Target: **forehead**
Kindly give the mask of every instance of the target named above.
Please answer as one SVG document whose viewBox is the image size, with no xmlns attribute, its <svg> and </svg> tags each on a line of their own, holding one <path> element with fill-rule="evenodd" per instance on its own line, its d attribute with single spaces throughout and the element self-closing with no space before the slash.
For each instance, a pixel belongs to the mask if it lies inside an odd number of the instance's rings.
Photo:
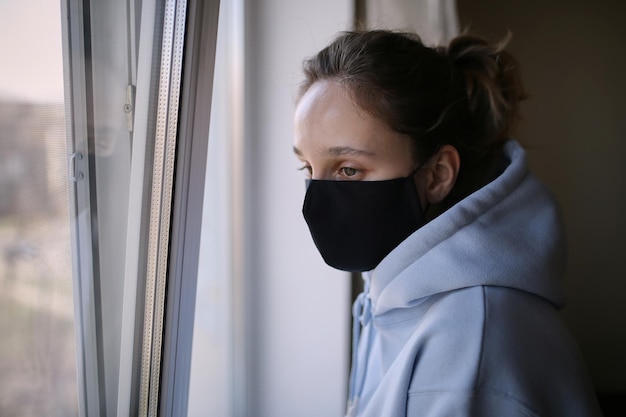
<svg viewBox="0 0 626 417">
<path fill-rule="evenodd" d="M 342 86 L 337 82 L 324 80 L 313 83 L 307 91 L 303 94 L 298 103 L 296 108 L 295 117 L 296 122 L 306 122 L 310 120 L 321 121 L 327 121 L 334 116 L 345 116 L 346 113 L 359 112 L 358 108 L 352 99 L 346 88 Z"/>
<path fill-rule="evenodd" d="M 302 97 L 298 103 L 295 114 L 295 132 L 294 141 L 297 148 L 313 145 L 324 147 L 339 146 L 366 145 L 371 146 L 384 144 L 381 137 L 392 133 L 383 122 L 366 113 L 356 105 L 347 89 L 338 83 L 331 81 L 318 81 L 312 85 Z"/>
</svg>

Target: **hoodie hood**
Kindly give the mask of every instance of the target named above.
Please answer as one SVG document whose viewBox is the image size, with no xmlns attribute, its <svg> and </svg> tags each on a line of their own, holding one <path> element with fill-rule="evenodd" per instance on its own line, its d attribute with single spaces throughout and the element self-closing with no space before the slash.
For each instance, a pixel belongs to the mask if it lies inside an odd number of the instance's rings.
<svg viewBox="0 0 626 417">
<path fill-rule="evenodd" d="M 392 310 L 411 307 L 419 303 L 422 298 L 439 293 L 475 286 L 493 286 L 506 287 L 524 291 L 540 296 L 561 309 L 565 303 L 565 296 L 560 280 L 564 273 L 566 260 L 564 233 L 558 207 L 551 193 L 528 171 L 526 153 L 516 141 L 509 141 L 504 148 L 504 155 L 510 162 L 501 175 L 485 186 L 464 199 L 415 232 L 388 254 L 374 270 L 363 275 L 369 288 L 373 316 L 382 315 Z"/>
</svg>

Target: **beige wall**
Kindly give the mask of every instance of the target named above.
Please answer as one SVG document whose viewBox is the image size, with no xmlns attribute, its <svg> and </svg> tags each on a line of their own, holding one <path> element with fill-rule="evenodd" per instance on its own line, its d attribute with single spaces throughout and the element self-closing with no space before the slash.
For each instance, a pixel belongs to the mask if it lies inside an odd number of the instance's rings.
<svg viewBox="0 0 626 417">
<path fill-rule="evenodd" d="M 569 263 L 566 277 L 569 303 L 564 312 L 564 317 L 580 344 L 597 389 L 601 391 L 626 391 L 626 204 L 624 194 L 626 190 L 626 81 L 626 22 L 626 3 L 622 0 L 550 0 L 457 0 L 461 26 L 495 41 L 511 30 L 514 36 L 510 48 L 520 61 L 527 89 L 532 96 L 523 107 L 524 119 L 517 136 L 530 150 L 531 167 L 552 188 L 562 206 L 569 240 Z"/>
</svg>

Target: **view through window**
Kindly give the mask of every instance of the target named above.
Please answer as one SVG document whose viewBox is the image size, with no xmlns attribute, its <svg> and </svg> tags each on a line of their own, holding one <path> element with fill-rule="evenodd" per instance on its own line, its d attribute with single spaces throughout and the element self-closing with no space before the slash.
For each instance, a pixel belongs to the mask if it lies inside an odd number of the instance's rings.
<svg viewBox="0 0 626 417">
<path fill-rule="evenodd" d="M 3 0 L 0 4 L 0 48 L 3 64 L 0 68 L 0 335 L 0 416 L 78 416 L 78 397 L 76 366 L 70 230 L 70 199 L 68 193 L 68 150 L 66 145 L 61 14 L 59 2 L 44 0 Z"/>
</svg>

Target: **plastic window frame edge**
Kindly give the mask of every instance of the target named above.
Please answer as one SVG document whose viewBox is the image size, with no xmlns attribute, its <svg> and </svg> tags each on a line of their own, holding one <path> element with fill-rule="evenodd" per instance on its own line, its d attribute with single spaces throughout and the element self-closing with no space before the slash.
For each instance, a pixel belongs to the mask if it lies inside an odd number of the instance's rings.
<svg viewBox="0 0 626 417">
<path fill-rule="evenodd" d="M 164 317 L 169 255 L 169 242 L 175 160 L 176 156 L 178 120 L 187 2 L 183 0 L 166 0 L 165 4 L 156 124 L 153 171 L 149 220 L 145 297 L 139 392 L 139 416 L 158 416 Z"/>
<path fill-rule="evenodd" d="M 233 105 L 232 126 L 231 170 L 232 184 L 231 202 L 233 211 L 232 218 L 232 258 L 233 280 L 232 288 L 233 304 L 233 329 L 232 342 L 234 350 L 233 355 L 232 399 L 234 416 L 244 417 L 250 414 L 252 388 L 254 384 L 251 368 L 251 347 L 247 339 L 251 331 L 250 308 L 254 301 L 248 289 L 247 281 L 249 272 L 246 266 L 247 253 L 246 248 L 247 242 L 246 235 L 248 230 L 247 217 L 246 185 L 250 174 L 247 169 L 246 136 L 248 123 L 245 98 L 248 85 L 246 81 L 246 63 L 247 13 L 246 0 L 232 0 L 233 13 L 231 23 L 232 48 L 231 63 L 238 70 L 231 75 L 230 84 Z"/>
<path fill-rule="evenodd" d="M 146 158 L 146 150 L 149 146 L 149 136 L 154 137 L 154 126 L 150 125 L 151 116 L 156 106 L 153 84 L 159 74 L 155 64 L 159 59 L 162 30 L 162 5 L 160 0 L 142 0 L 140 31 L 136 52 L 132 52 L 130 61 L 134 68 L 131 75 L 132 83 L 135 87 L 136 94 L 134 106 L 133 131 L 128 219 L 126 259 L 122 321 L 118 391 L 117 415 L 137 415 L 139 400 L 138 374 L 141 370 L 136 358 L 136 349 L 140 349 L 141 335 L 143 328 L 142 316 L 144 308 L 140 293 L 145 280 L 145 256 L 139 248 L 144 244 L 145 235 L 143 218 L 150 208 L 143 207 L 144 197 L 150 188 L 144 184 L 152 171 L 150 158 Z M 134 10 L 133 0 L 128 0 L 128 7 Z M 131 25 L 138 20 L 135 15 L 128 24 Z M 137 52 L 137 64 L 133 61 Z M 137 39 L 130 39 L 131 43 L 135 43 Z"/>
<path fill-rule="evenodd" d="M 172 221 L 172 236 L 170 258 L 170 277 L 167 298 L 167 312 L 164 338 L 160 412 L 160 416 L 187 416 L 189 385 L 200 239 L 200 235 L 197 231 L 202 219 L 205 180 L 211 107 L 220 0 L 189 0 L 183 78 L 176 173 L 176 180 Z"/>
<path fill-rule="evenodd" d="M 66 125 L 69 148 L 73 150 L 70 161 L 75 160 L 76 180 L 70 187 L 72 198 L 74 221 L 70 221 L 72 241 L 72 265 L 76 351 L 79 414 L 84 416 L 97 417 L 105 413 L 105 405 L 101 348 L 98 338 L 96 290 L 94 283 L 94 270 L 92 249 L 91 216 L 80 217 L 79 212 L 91 213 L 91 188 L 88 145 L 90 119 L 93 115 L 88 108 L 90 89 L 87 83 L 89 68 L 86 38 L 89 34 L 85 33 L 89 11 L 84 9 L 84 0 L 65 0 L 60 3 L 62 23 L 64 80 L 65 89 Z M 76 140 L 80 136 L 86 140 Z"/>
</svg>

